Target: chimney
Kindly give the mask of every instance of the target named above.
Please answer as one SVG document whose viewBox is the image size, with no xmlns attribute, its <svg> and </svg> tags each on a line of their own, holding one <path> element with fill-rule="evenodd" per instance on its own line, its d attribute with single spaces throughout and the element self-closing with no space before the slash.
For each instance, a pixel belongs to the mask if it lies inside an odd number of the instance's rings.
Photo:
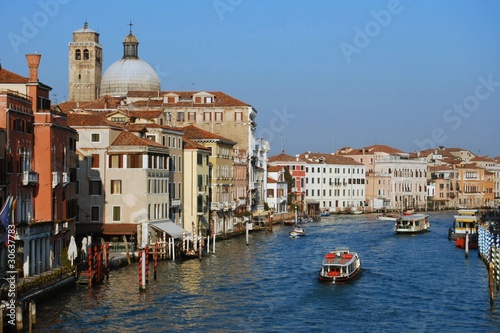
<svg viewBox="0 0 500 333">
<path fill-rule="evenodd" d="M 38 82 L 38 70 L 40 62 L 41 54 L 27 54 L 26 57 L 28 63 L 29 71 L 29 78 L 30 82 Z"/>
</svg>

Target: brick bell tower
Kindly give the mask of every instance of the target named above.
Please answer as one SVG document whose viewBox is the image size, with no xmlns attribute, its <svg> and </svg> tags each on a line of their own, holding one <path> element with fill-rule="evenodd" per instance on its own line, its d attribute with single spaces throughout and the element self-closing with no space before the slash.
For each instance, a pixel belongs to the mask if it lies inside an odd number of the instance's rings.
<svg viewBox="0 0 500 333">
<path fill-rule="evenodd" d="M 102 75 L 102 47 L 99 43 L 99 34 L 88 27 L 87 21 L 85 22 L 83 28 L 73 32 L 73 41 L 69 43 L 69 101 L 76 101 L 81 102 L 88 101 L 92 101 L 98 98 L 100 93 L 100 87 Z"/>
</svg>

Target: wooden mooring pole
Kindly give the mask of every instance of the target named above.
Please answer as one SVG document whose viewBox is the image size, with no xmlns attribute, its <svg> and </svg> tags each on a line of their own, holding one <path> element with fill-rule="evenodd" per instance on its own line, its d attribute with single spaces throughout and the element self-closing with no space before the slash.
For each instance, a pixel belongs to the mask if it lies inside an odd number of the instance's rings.
<svg viewBox="0 0 500 333">
<path fill-rule="evenodd" d="M 247 220 L 245 227 L 246 231 L 245 229 L 246 237 L 246 244 L 248 247 L 249 243 L 249 233 L 248 226 L 248 222 Z"/>
<path fill-rule="evenodd" d="M 469 235 L 468 231 L 466 231 L 465 238 L 465 258 L 468 259 L 469 255 Z"/>
<path fill-rule="evenodd" d="M 489 265 L 489 282 L 490 300 L 490 305 L 493 310 L 494 307 L 494 296 L 495 292 L 494 277 L 494 266 L 492 262 L 490 262 Z"/>
</svg>

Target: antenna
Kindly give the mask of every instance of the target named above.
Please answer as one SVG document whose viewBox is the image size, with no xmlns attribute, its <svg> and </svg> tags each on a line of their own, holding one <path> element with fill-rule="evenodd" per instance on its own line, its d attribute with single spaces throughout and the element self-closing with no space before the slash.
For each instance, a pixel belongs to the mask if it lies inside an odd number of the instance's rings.
<svg viewBox="0 0 500 333">
<path fill-rule="evenodd" d="M 281 152 L 284 153 L 285 153 L 284 143 L 284 139 L 282 134 L 281 137 Z"/>
</svg>

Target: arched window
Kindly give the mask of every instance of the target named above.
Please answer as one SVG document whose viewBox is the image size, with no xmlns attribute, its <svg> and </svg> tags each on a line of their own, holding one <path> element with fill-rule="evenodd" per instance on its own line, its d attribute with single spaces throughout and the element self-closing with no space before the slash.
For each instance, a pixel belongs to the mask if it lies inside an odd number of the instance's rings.
<svg viewBox="0 0 500 333">
<path fill-rule="evenodd" d="M 88 49 L 84 49 L 83 55 L 83 59 L 85 60 L 89 60 L 89 51 Z"/>
<path fill-rule="evenodd" d="M 81 50 L 79 49 L 78 48 L 75 52 L 75 60 L 81 60 Z"/>
</svg>

